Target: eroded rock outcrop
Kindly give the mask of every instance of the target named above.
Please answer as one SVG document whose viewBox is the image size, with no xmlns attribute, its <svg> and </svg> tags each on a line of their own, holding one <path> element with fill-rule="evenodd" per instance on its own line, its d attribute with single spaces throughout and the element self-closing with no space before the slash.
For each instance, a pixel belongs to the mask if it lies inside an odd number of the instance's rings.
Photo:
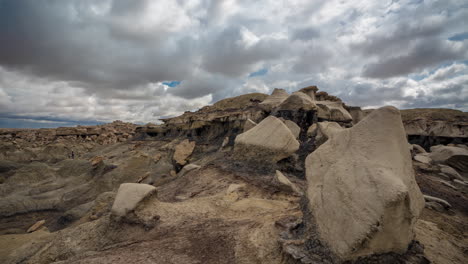
<svg viewBox="0 0 468 264">
<path fill-rule="evenodd" d="M 178 165 L 184 165 L 187 163 L 187 159 L 192 153 L 194 149 L 196 144 L 195 141 L 190 141 L 187 139 L 185 139 L 175 147 L 175 150 L 173 158 Z"/>
<path fill-rule="evenodd" d="M 260 122 L 258 125 L 244 133 L 238 135 L 235 140 L 234 152 L 238 159 L 243 159 L 261 161 L 269 163 L 273 162 L 274 163 L 291 155 L 299 149 L 299 143 L 288 127 L 280 120 L 273 116 L 269 116 Z"/>
<path fill-rule="evenodd" d="M 468 172 L 468 149 L 460 147 L 439 145 L 431 147 L 431 152 L 429 156 L 434 162 L 439 163 L 444 163 L 462 172 Z"/>
<path fill-rule="evenodd" d="M 116 195 L 115 200 L 112 206 L 111 213 L 118 218 L 122 218 L 132 211 L 137 207 L 139 203 L 148 197 L 156 193 L 156 187 L 147 184 L 131 183 L 125 183 L 120 185 Z"/>
<path fill-rule="evenodd" d="M 306 158 L 306 174 L 309 186 L 307 192 L 310 209 L 319 234 L 321 238 L 340 259 L 347 260 L 366 255 L 390 252 L 405 252 L 413 237 L 413 227 L 424 205 L 424 200 L 415 180 L 409 151 L 401 118 L 398 109 L 391 107 L 385 107 L 375 111 L 354 127 L 339 132 Z"/>
</svg>

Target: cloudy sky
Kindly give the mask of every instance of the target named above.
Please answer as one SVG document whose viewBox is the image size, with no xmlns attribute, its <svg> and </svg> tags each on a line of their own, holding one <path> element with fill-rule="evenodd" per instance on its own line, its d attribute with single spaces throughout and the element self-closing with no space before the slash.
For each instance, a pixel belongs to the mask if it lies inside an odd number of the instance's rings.
<svg viewBox="0 0 468 264">
<path fill-rule="evenodd" d="M 45 127 L 96 123 L 117 120 L 144 123 L 198 108 L 224 98 L 252 92 L 270 93 L 273 88 L 283 88 L 291 92 L 308 85 L 317 85 L 320 89 L 341 97 L 347 104 L 374 107 L 390 104 L 402 108 L 431 107 L 453 108 L 468 111 L 468 2 L 464 0 L 445 0 L 439 1 L 315 0 L 160 0 L 134 1 L 122 0 L 0 0 L 0 127 Z"/>
</svg>

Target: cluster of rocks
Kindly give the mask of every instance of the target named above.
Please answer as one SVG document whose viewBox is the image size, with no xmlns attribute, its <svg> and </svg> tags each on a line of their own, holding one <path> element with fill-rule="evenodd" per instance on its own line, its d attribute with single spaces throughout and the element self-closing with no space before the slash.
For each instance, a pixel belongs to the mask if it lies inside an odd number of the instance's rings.
<svg viewBox="0 0 468 264">
<path fill-rule="evenodd" d="M 94 142 L 101 145 L 105 145 L 125 141 L 132 137 L 135 131 L 136 125 L 117 120 L 113 122 L 102 125 L 90 126 L 64 127 L 46 129 L 0 129 L 0 140 L 4 142 L 11 142 L 17 144 L 27 144 L 30 146 L 40 146 L 49 144 L 53 142 L 61 143 L 72 142 Z"/>
<path fill-rule="evenodd" d="M 468 113 L 457 110 L 449 109 L 411 109 L 407 110 L 402 110 L 402 117 L 406 132 L 410 143 L 419 145 L 423 147 L 427 150 L 432 146 L 442 144 L 446 145 L 449 144 L 468 144 Z"/>
<path fill-rule="evenodd" d="M 111 144 L 115 146 L 94 150 L 75 159 L 67 159 L 52 163 L 17 163 L 16 156 L 26 155 L 28 149 L 14 149 L 2 156 L 8 162 L 0 162 L 0 216 L 13 217 L 51 210 L 60 215 L 55 230 L 67 227 L 67 223 L 78 223 L 75 227 L 56 234 L 30 259 L 54 260 L 111 250 L 113 246 L 161 240 L 163 252 L 181 257 L 181 263 L 200 263 L 188 257 L 203 250 L 202 260 L 207 257 L 204 250 L 193 245 L 205 242 L 203 238 L 215 241 L 209 247 L 232 249 L 237 263 L 287 263 L 426 263 L 422 248 L 415 240 L 415 227 L 426 202 L 451 207 L 448 201 L 423 194 L 416 181 L 413 165 L 423 170 L 436 171 L 447 180 L 447 185 L 468 184 L 465 178 L 468 172 L 468 147 L 464 145 L 432 146 L 429 153 L 419 145 L 408 146 L 408 134 L 414 135 L 413 122 L 406 122 L 397 108 L 387 107 L 365 112 L 358 107 L 347 106 L 338 98 L 311 86 L 290 94 L 281 89 L 275 89 L 271 95 L 251 94 L 226 99 L 196 111 L 163 120 L 164 124 L 139 126 L 116 121 L 102 126 L 2 132 L 3 140 L 12 141 L 55 143 L 47 153 L 51 155 L 62 148 L 67 152 L 64 142 Z M 42 219 L 30 223 L 24 231 L 37 233 L 52 221 Z M 184 254 L 165 249 L 172 244 L 166 241 L 169 236 L 179 241 Z M 465 132 L 456 133 L 456 138 L 463 137 Z M 125 241 L 127 235 L 132 237 L 133 241 Z M 224 245 L 225 239 L 235 244 Z M 255 254 L 246 262 L 248 254 Z M 217 261 L 208 263 L 233 263 Z"/>
<path fill-rule="evenodd" d="M 431 146 L 429 153 L 419 145 L 413 144 L 411 147 L 413 158 L 416 163 L 417 168 L 424 171 L 436 172 L 441 178 L 444 184 L 452 188 L 457 189 L 454 185 L 468 185 L 468 146 L 460 144 L 457 145 L 453 144 Z"/>
<path fill-rule="evenodd" d="M 141 126 L 136 129 L 137 138 L 158 140 L 166 138 L 187 137 L 198 141 L 211 142 L 218 140 L 221 142 L 227 138 L 228 144 L 233 145 L 235 136 L 245 131 L 245 123 L 248 119 L 254 125 L 269 116 L 273 116 L 293 121 L 301 128 L 310 126 L 313 122 L 322 121 L 332 121 L 337 122 L 344 126 L 351 126 L 353 121 L 352 114 L 347 110 L 347 106 L 337 97 L 330 96 L 325 92 L 318 92 L 316 85 L 302 89 L 290 95 L 283 89 L 275 89 L 271 95 L 255 93 L 227 99 L 218 102 L 211 106 L 205 107 L 195 112 L 187 112 L 180 116 L 161 120 L 165 123 L 158 125 L 149 124 L 145 126 Z M 351 109 L 356 116 L 360 116 L 361 110 L 358 106 Z"/>
<path fill-rule="evenodd" d="M 352 260 L 364 256 L 391 252 L 404 253 L 414 237 L 413 228 L 424 205 L 424 199 L 416 183 L 413 171 L 410 152 L 407 147 L 405 130 L 398 109 L 391 107 L 385 107 L 374 111 L 352 128 L 345 128 L 336 122 L 325 121 L 314 123 L 306 129 L 302 129 L 292 120 L 282 120 L 272 115 L 264 119 L 258 124 L 250 128 L 252 121 L 245 122 L 249 129 L 235 138 L 234 152 L 236 157 L 248 161 L 276 163 L 293 155 L 305 141 L 317 141 L 320 147 L 307 156 L 305 163 L 308 188 L 306 194 L 309 209 L 312 217 L 303 220 L 315 226 L 322 241 L 338 261 Z M 276 91 L 264 104 L 272 108 L 272 112 L 289 111 L 284 102 L 296 111 L 306 111 L 315 110 L 323 117 L 341 122 L 349 122 L 353 119 L 340 103 L 334 104 L 315 102 L 304 92 L 296 92 L 284 99 L 278 100 L 280 92 Z M 326 114 L 319 108 L 332 105 L 335 107 L 327 108 Z M 297 139 L 300 133 L 308 135 L 305 139 Z M 297 118 L 297 112 L 283 116 Z M 300 257 L 306 264 L 309 258 Z M 291 121 L 295 125 L 287 125 Z"/>
</svg>

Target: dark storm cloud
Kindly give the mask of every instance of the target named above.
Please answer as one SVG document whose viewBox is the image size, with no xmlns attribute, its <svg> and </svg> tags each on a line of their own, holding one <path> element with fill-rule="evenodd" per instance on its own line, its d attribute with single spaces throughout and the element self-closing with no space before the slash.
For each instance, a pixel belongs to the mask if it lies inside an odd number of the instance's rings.
<svg viewBox="0 0 468 264">
<path fill-rule="evenodd" d="M 363 76 L 374 78 L 387 78 L 402 75 L 406 75 L 422 69 L 429 66 L 433 66 L 442 63 L 453 60 L 462 59 L 466 58 L 466 48 L 459 49 L 451 46 L 446 42 L 435 39 L 430 39 L 421 42 L 414 46 L 413 49 L 408 52 L 408 54 L 395 57 L 383 58 L 377 63 L 369 64 L 364 67 Z"/>
<path fill-rule="evenodd" d="M 127 15 L 135 16 L 134 12 L 138 12 L 143 4 L 134 4 L 130 5 L 128 1 L 114 1 L 109 18 L 98 16 L 92 13 L 90 8 L 82 5 L 80 1 L 13 1 L 7 0 L 0 2 L 0 40 L 2 44 L 0 51 L 0 64 L 10 68 L 31 72 L 37 75 L 66 80 L 82 82 L 86 85 L 113 88 L 125 88 L 129 86 L 151 82 L 174 79 L 190 73 L 192 64 L 187 63 L 191 58 L 190 45 L 191 39 L 187 37 L 181 37 L 181 44 L 175 47 L 166 42 L 132 42 L 121 40 L 124 36 L 130 39 L 137 35 L 128 33 L 130 29 L 110 23 L 112 16 Z M 155 32 L 144 32 L 148 35 L 160 33 L 155 28 Z M 120 39 L 113 37 L 119 31 Z M 128 6 L 137 6 L 132 9 Z M 127 34 L 122 34 L 126 30 Z"/>
<path fill-rule="evenodd" d="M 231 27 L 224 30 L 211 39 L 204 49 L 202 60 L 202 67 L 206 70 L 213 73 L 219 73 L 231 77 L 236 77 L 251 72 L 251 67 L 259 61 L 265 60 L 265 61 L 277 58 L 282 54 L 278 51 L 283 49 L 287 43 L 281 40 L 263 38 L 256 41 L 247 39 L 249 33 L 245 32 L 246 28 L 236 27 Z M 252 41 L 252 43 L 247 43 L 244 41 Z"/>
</svg>

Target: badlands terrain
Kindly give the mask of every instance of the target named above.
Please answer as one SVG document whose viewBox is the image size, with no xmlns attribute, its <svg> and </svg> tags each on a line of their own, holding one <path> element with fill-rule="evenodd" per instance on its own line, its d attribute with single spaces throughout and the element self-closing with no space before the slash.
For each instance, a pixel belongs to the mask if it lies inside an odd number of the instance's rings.
<svg viewBox="0 0 468 264">
<path fill-rule="evenodd" d="M 119 121 L 97 126 L 48 129 L 0 129 L 0 263 L 165 263 L 184 264 L 209 263 L 468 263 L 468 113 L 446 109 L 413 109 L 400 111 L 393 107 L 365 110 L 347 105 L 338 98 L 311 86 L 290 94 L 277 88 L 271 95 L 253 93 L 223 100 L 194 112 L 162 120 L 162 124 L 136 125 Z"/>
</svg>

